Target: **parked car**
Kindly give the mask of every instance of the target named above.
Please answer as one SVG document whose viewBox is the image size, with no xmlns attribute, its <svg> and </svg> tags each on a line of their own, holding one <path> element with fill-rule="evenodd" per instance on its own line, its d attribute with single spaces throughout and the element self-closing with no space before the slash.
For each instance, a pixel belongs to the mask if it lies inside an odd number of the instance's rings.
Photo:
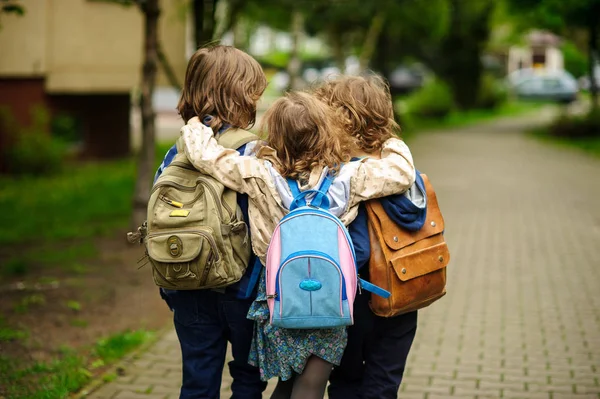
<svg viewBox="0 0 600 399">
<path fill-rule="evenodd" d="M 388 78 L 392 94 L 407 94 L 422 87 L 424 83 L 425 73 L 422 68 L 401 66 L 394 69 L 390 74 Z"/>
<path fill-rule="evenodd" d="M 550 101 L 562 103 L 571 103 L 577 99 L 578 91 L 578 85 L 576 80 L 572 75 L 565 71 L 550 73 L 546 73 L 538 71 L 531 73 L 522 71 L 517 75 L 509 76 L 509 80 L 511 88 L 518 98 L 525 99 Z"/>
</svg>

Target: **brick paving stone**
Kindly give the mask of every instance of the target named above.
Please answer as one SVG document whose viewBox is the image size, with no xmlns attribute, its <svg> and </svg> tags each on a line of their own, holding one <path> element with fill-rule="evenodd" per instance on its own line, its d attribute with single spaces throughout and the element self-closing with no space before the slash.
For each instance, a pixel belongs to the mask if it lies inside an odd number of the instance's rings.
<svg viewBox="0 0 600 399">
<path fill-rule="evenodd" d="M 428 174 L 437 193 L 446 224 L 446 235 L 452 258 L 448 270 L 448 293 L 443 299 L 420 312 L 417 334 L 409 359 L 400 398 L 473 397 L 539 398 L 580 397 L 600 398 L 600 297 L 597 293 L 600 286 L 598 244 L 600 240 L 600 161 L 575 151 L 543 144 L 521 133 L 524 120 L 504 120 L 490 124 L 435 133 L 421 134 L 410 143 L 418 169 Z M 175 333 L 171 332 L 145 354 L 125 365 L 125 376 L 131 377 L 128 371 L 168 388 L 164 396 L 177 397 L 181 369 L 179 349 Z M 117 391 L 111 387 L 137 384 L 135 378 L 119 378 L 90 396 L 95 399 L 104 399 L 109 392 L 115 392 L 117 399 L 127 398 L 125 391 Z M 231 381 L 225 369 L 221 397 L 228 397 Z M 272 391 L 275 382 L 271 382 L 264 398 Z"/>
<path fill-rule="evenodd" d="M 412 392 L 400 392 L 398 398 L 401 399 L 423 399 L 425 398 L 425 394 L 424 393 Z"/>
</svg>

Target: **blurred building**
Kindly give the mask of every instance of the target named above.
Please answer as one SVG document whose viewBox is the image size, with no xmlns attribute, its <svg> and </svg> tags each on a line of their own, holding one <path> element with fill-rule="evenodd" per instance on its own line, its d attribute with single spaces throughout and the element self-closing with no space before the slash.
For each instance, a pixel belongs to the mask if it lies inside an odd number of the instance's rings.
<svg viewBox="0 0 600 399">
<path fill-rule="evenodd" d="M 550 73 L 562 71 L 564 67 L 564 60 L 562 52 L 559 47 L 560 45 L 560 38 L 552 33 L 543 31 L 531 31 L 525 38 L 525 44 L 520 46 L 511 46 L 508 53 L 507 68 L 507 73 L 510 74 L 517 70 L 530 68 L 543 69 Z"/>
<path fill-rule="evenodd" d="M 22 0 L 25 16 L 3 15 L 0 30 L 0 107 L 7 107 L 21 126 L 28 126 L 32 120 L 32 108 L 43 106 L 53 114 L 67 114 L 76 118 L 84 140 L 86 154 L 95 157 L 119 156 L 128 153 L 130 148 L 130 108 L 133 93 L 140 83 L 143 52 L 143 15 L 136 6 L 128 7 L 96 0 Z M 187 19 L 181 8 L 181 3 L 167 0 L 161 0 L 161 16 L 159 22 L 159 35 L 162 46 L 181 83 L 187 62 L 186 53 Z M 0 132 L 0 145 L 6 145 L 6 132 Z M 159 84 L 167 84 L 159 66 Z"/>
</svg>

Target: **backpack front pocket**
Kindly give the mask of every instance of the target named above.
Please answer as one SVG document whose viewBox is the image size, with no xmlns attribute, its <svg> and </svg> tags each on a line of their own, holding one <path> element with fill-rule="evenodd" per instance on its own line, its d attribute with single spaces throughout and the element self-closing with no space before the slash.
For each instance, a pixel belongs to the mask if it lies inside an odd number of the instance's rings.
<svg viewBox="0 0 600 399">
<path fill-rule="evenodd" d="M 228 280 L 228 276 L 224 274 L 224 269 L 219 267 L 221 260 L 221 256 L 219 252 L 211 229 L 206 228 L 191 230 L 165 231 L 147 236 L 147 244 L 148 254 L 152 264 L 155 283 L 161 287 L 171 289 L 192 289 L 211 288 L 223 285 Z"/>
<path fill-rule="evenodd" d="M 276 325 L 287 328 L 324 328 L 351 325 L 351 320 L 344 278 L 339 265 L 331 257 L 326 254 L 315 251 L 292 253 L 287 259 L 282 262 L 277 274 L 275 292 L 275 303 L 272 322 Z"/>
</svg>

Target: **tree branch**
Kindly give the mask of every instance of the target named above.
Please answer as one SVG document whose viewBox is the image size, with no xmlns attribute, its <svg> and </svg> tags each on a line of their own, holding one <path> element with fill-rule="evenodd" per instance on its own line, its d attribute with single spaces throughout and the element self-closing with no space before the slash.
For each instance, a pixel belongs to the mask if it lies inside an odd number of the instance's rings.
<svg viewBox="0 0 600 399">
<path fill-rule="evenodd" d="M 175 91 L 181 92 L 182 87 L 178 80 L 175 72 L 166 55 L 163 50 L 162 43 L 159 39 L 157 42 L 157 55 L 162 69 L 165 74 L 167 79 Z"/>
</svg>

